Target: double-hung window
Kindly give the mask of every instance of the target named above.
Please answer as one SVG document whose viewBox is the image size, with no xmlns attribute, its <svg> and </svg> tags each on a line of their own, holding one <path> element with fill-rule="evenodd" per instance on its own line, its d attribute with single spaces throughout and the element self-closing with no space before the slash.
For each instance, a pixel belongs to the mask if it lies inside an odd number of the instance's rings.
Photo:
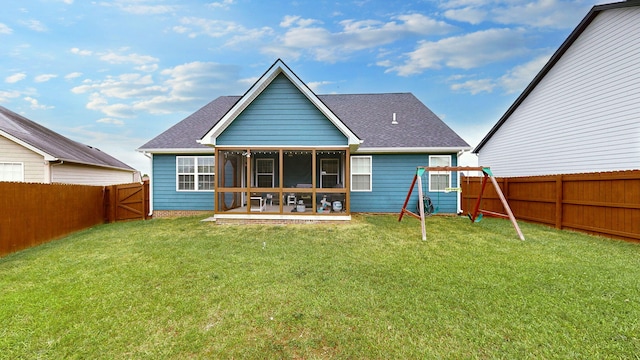
<svg viewBox="0 0 640 360">
<path fill-rule="evenodd" d="M 429 191 L 445 191 L 446 189 L 451 187 L 451 171 L 429 171 Z M 447 155 L 430 155 L 429 158 L 429 167 L 438 167 L 451 166 L 451 156 Z"/>
<path fill-rule="evenodd" d="M 255 171 L 256 185 L 258 187 L 267 187 L 269 188 L 274 187 L 275 182 L 274 163 L 274 159 L 256 159 L 256 167 Z"/>
<path fill-rule="evenodd" d="M 176 160 L 177 186 L 177 191 L 213 191 L 214 189 L 215 165 L 214 156 L 178 156 Z"/>
<path fill-rule="evenodd" d="M 0 181 L 20 182 L 24 181 L 23 163 L 15 162 L 0 162 Z"/>
<path fill-rule="evenodd" d="M 372 156 L 351 156 L 351 191 L 372 191 Z"/>
</svg>

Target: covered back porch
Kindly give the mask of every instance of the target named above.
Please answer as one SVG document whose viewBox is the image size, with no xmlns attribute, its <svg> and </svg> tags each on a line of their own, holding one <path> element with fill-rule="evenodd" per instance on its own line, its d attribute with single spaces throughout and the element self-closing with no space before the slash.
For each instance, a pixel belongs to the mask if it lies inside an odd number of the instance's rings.
<svg viewBox="0 0 640 360">
<path fill-rule="evenodd" d="M 309 147 L 284 148 L 280 147 L 215 147 L 216 171 L 215 196 L 214 198 L 216 218 L 304 219 L 335 220 L 350 220 L 349 193 L 349 178 L 350 168 L 348 147 L 329 147 L 323 148 Z"/>
</svg>

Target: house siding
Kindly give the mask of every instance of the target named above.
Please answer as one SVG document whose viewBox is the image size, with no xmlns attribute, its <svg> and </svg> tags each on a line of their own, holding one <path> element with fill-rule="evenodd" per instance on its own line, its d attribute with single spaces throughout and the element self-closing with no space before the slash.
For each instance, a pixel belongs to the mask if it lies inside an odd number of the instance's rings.
<svg viewBox="0 0 640 360">
<path fill-rule="evenodd" d="M 372 192 L 350 192 L 351 212 L 399 213 L 402 208 L 418 166 L 428 166 L 429 154 L 387 154 L 379 155 L 372 155 Z M 456 213 L 458 209 L 458 192 L 428 192 L 428 175 L 426 171 L 422 178 L 424 194 L 429 196 L 440 213 Z M 413 191 L 407 209 L 411 211 L 416 211 L 418 196 L 417 182 Z M 458 187 L 458 177 L 456 172 L 451 172 L 451 187 Z M 452 154 L 452 166 L 457 166 L 457 156 Z"/>
<path fill-rule="evenodd" d="M 194 191 L 176 191 L 176 155 L 164 155 L 154 154 L 152 164 L 152 184 L 153 210 L 190 210 L 213 211 L 214 207 L 214 192 Z M 189 156 L 191 155 L 202 156 L 202 154 L 180 154 L 180 156 Z"/>
<path fill-rule="evenodd" d="M 479 152 L 479 164 L 490 166 L 495 176 L 521 176 L 640 169 L 640 163 L 640 65 L 640 6 L 606 10 L 599 14 L 577 39 L 527 97 L 503 124 Z"/>
<path fill-rule="evenodd" d="M 0 162 L 16 162 L 23 163 L 24 182 L 35 182 L 40 183 L 47 182 L 45 178 L 45 169 L 44 158 L 43 156 L 32 151 L 0 135 Z"/>
<path fill-rule="evenodd" d="M 129 171 L 105 168 L 94 166 L 67 163 L 63 162 L 62 164 L 51 164 L 51 183 L 58 183 L 92 185 L 101 186 L 130 183 L 138 181 L 133 170 Z"/>
<path fill-rule="evenodd" d="M 312 102 L 292 84 L 285 75 L 279 74 L 269 85 L 216 139 L 216 145 L 221 146 L 341 146 L 347 145 L 347 139 L 324 114 L 318 110 Z"/>
</svg>

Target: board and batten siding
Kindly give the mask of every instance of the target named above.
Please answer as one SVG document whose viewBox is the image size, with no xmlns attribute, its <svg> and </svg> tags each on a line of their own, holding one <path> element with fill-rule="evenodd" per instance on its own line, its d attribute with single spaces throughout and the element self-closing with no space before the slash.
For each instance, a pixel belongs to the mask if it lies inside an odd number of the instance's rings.
<svg viewBox="0 0 640 360">
<path fill-rule="evenodd" d="M 169 155 L 153 154 L 152 179 L 152 186 L 153 210 L 197 210 L 214 211 L 214 191 L 176 191 L 176 155 Z M 180 154 L 180 156 L 201 156 L 204 154 Z"/>
<path fill-rule="evenodd" d="M 553 67 L 479 152 L 479 163 L 490 168 L 495 176 L 522 176 L 640 169 L 640 6 L 606 10 L 600 13 L 568 49 Z"/>
<path fill-rule="evenodd" d="M 139 180 L 133 170 L 129 171 L 106 168 L 95 166 L 76 164 L 63 162 L 62 164 L 50 164 L 51 180 L 52 183 L 57 183 L 76 184 L 101 186 L 132 183 Z"/>
<path fill-rule="evenodd" d="M 43 156 L 32 151 L 17 143 L 2 136 L 0 136 L 0 162 L 8 162 L 23 163 L 23 178 L 24 182 L 30 182 L 45 183 L 49 179 L 45 179 L 45 164 Z"/>
<path fill-rule="evenodd" d="M 372 158 L 372 192 L 350 192 L 351 212 L 400 213 L 418 166 L 428 166 L 429 154 L 374 154 Z M 428 195 L 441 213 L 456 213 L 458 208 L 458 192 L 428 192 L 428 175 L 426 171 L 422 178 L 424 194 Z M 413 190 L 407 209 L 415 213 L 418 202 L 418 190 L 417 185 Z M 458 187 L 458 177 L 456 172 L 451 172 L 451 187 Z M 457 166 L 457 156 L 452 154 L 452 166 Z M 352 155 L 355 156 L 369 156 L 362 154 Z"/>
<path fill-rule="evenodd" d="M 284 75 L 280 73 L 269 85 L 242 113 L 237 116 L 229 126 L 217 138 L 215 143 L 219 146 L 229 145 L 258 146 L 347 146 L 347 139 L 324 114 L 318 110 L 314 104 Z"/>
</svg>

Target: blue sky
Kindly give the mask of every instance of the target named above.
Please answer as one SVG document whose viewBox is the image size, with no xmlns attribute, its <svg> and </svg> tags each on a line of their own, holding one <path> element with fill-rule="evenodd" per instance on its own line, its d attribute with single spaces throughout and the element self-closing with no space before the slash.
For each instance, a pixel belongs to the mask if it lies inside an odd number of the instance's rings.
<svg viewBox="0 0 640 360">
<path fill-rule="evenodd" d="M 479 142 L 592 7 L 609 1 L 581 0 L 450 0 L 394 1 L 365 0 L 355 1 L 304 0 L 282 1 L 233 0 L 206 1 L 184 0 L 115 0 L 111 1 L 61 0 L 32 0 L 5 4 L 0 15 L 0 104 L 74 140 L 99 148 L 145 173 L 150 171 L 149 160 L 134 150 L 216 97 L 223 95 L 241 95 L 279 57 L 318 94 L 412 92 L 472 146 Z"/>
</svg>

